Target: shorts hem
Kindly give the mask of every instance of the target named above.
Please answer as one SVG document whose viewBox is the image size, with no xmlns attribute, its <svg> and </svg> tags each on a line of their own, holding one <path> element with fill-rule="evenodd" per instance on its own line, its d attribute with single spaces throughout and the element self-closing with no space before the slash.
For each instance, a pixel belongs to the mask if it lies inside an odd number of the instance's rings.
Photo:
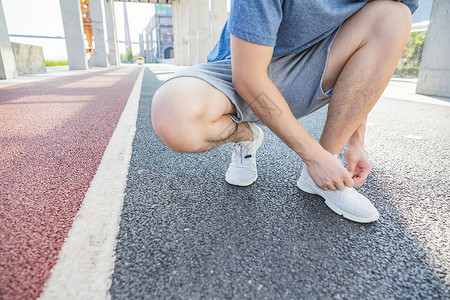
<svg viewBox="0 0 450 300">
<path fill-rule="evenodd" d="M 176 74 L 176 72 L 173 76 L 163 81 L 160 85 L 161 86 L 172 79 L 186 77 L 196 78 L 204 81 L 210 85 L 214 88 L 218 90 L 227 97 L 230 102 L 235 106 L 236 110 L 236 115 L 230 114 L 226 114 L 236 123 L 240 123 L 244 122 L 244 117 L 243 113 L 241 109 L 235 102 L 232 97 L 235 95 L 230 95 L 229 89 L 223 89 L 218 86 L 214 81 L 210 79 L 210 76 L 202 76 L 199 74 Z"/>
</svg>

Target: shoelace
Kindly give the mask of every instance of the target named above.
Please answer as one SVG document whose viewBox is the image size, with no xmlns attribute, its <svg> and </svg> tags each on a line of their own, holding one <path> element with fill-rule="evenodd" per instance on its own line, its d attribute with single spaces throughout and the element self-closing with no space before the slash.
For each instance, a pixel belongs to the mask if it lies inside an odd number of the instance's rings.
<svg viewBox="0 0 450 300">
<path fill-rule="evenodd" d="M 252 157 L 251 153 L 244 156 L 243 150 L 243 146 L 239 143 L 235 143 L 234 145 L 233 143 L 233 152 L 237 152 L 240 160 L 241 165 L 244 161 L 244 159 L 247 159 Z"/>
</svg>

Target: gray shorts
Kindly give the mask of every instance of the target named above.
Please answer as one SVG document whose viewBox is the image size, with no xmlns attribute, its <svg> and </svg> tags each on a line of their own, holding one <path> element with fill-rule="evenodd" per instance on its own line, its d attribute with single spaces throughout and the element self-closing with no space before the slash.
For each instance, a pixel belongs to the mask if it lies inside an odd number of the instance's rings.
<svg viewBox="0 0 450 300">
<path fill-rule="evenodd" d="M 269 65 L 267 70 L 269 77 L 277 87 L 287 102 L 292 112 L 296 118 L 300 118 L 328 104 L 332 90 L 325 92 L 322 89 L 322 81 L 326 66 L 330 49 L 339 29 L 321 41 L 307 49 L 299 53 L 280 57 L 273 57 Z M 232 81 L 231 60 L 223 60 L 221 61 L 205 63 L 185 68 L 178 71 L 165 81 L 162 84 L 174 78 L 183 77 L 193 77 L 201 79 L 205 81 L 226 95 L 229 99 L 236 107 L 237 115 L 229 115 L 236 123 L 245 122 L 261 122 L 255 114 L 235 90 Z"/>
</svg>

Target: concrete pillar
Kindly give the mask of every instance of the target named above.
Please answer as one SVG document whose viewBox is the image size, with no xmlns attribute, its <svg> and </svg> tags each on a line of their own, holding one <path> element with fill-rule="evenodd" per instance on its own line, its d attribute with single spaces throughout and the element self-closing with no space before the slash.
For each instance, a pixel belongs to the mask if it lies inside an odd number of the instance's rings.
<svg viewBox="0 0 450 300">
<path fill-rule="evenodd" d="M 419 80 L 416 92 L 422 94 L 445 97 L 450 97 L 450 37 L 449 31 L 450 27 L 450 1 L 446 0 L 434 0 L 429 28 L 426 36 L 419 73 Z"/>
<path fill-rule="evenodd" d="M 155 19 L 154 28 L 155 36 L 153 37 L 157 37 L 154 39 L 155 47 L 155 53 L 156 61 L 160 60 L 159 59 L 164 57 L 162 52 L 161 45 L 161 34 L 160 25 L 160 20 L 159 16 L 155 16 L 154 21 Z"/>
<path fill-rule="evenodd" d="M 190 57 L 189 50 L 190 52 L 188 34 L 189 34 L 188 23 L 188 17 L 187 0 L 180 0 L 180 6 L 181 22 L 181 26 L 182 30 L 181 33 L 182 40 L 181 38 L 183 55 L 182 65 L 186 65 L 185 66 L 189 65 L 189 55 Z"/>
<path fill-rule="evenodd" d="M 207 56 L 210 51 L 210 19 L 209 4 L 209 0 L 198 0 L 198 12 L 197 16 L 198 22 L 198 63 L 203 63 L 207 61 Z"/>
<path fill-rule="evenodd" d="M 108 67 L 108 59 L 107 55 L 105 34 L 103 18 L 103 11 L 102 4 L 101 0 L 90 0 L 89 4 L 91 13 L 92 27 L 93 34 L 95 47 L 95 53 L 93 57 L 94 61 L 93 65 L 99 67 Z"/>
<path fill-rule="evenodd" d="M 118 66 L 120 65 L 120 60 L 119 56 L 117 36 L 115 23 L 114 4 L 114 0 L 104 0 L 105 12 L 105 19 L 107 31 L 107 38 L 109 53 L 109 61 L 111 65 Z"/>
<path fill-rule="evenodd" d="M 151 62 L 156 62 L 157 60 L 157 58 L 155 54 L 155 49 L 154 47 L 155 43 L 154 36 L 153 34 L 155 29 L 152 27 L 150 27 L 151 30 L 149 32 L 150 45 L 149 50 L 150 52 Z"/>
<path fill-rule="evenodd" d="M 198 0 L 187 0 L 188 17 L 188 37 L 189 41 L 188 45 L 189 49 L 189 56 L 188 65 L 192 66 L 193 65 L 198 64 L 199 60 L 199 53 L 198 48 L 199 50 L 198 39 Z"/>
<path fill-rule="evenodd" d="M 145 57 L 145 49 L 144 40 L 144 36 L 143 34 L 139 34 L 139 47 L 140 49 L 139 56 L 144 57 Z"/>
<path fill-rule="evenodd" d="M 17 77 L 16 65 L 15 64 L 14 56 L 10 41 L 5 17 L 1 0 L 0 1 L 0 79 L 9 79 Z"/>
<path fill-rule="evenodd" d="M 145 49 L 145 54 L 146 62 L 152 62 L 151 52 L 150 45 L 150 36 L 149 26 L 144 29 L 144 33 Z"/>
<path fill-rule="evenodd" d="M 60 0 L 60 5 L 65 37 L 65 39 L 68 57 L 69 70 L 86 70 L 88 67 L 86 56 L 86 51 L 83 36 L 83 29 L 81 12 L 80 1 L 78 0 Z"/>
<path fill-rule="evenodd" d="M 210 48 L 213 48 L 219 39 L 224 25 L 228 17 L 227 8 L 227 0 L 211 0 L 211 33 Z"/>
<path fill-rule="evenodd" d="M 173 1 L 172 4 L 172 22 L 173 26 L 174 42 L 174 57 L 175 65 L 180 65 L 181 58 L 182 52 L 180 51 L 181 49 L 181 45 L 180 34 L 178 26 L 180 26 L 178 24 L 180 21 L 180 16 L 179 11 L 180 5 L 179 1 Z"/>
<path fill-rule="evenodd" d="M 178 32 L 177 44 L 179 48 L 178 52 L 179 54 L 178 65 L 183 65 L 184 61 L 185 51 L 183 44 L 183 30 L 184 32 L 183 25 L 183 13 L 182 13 L 180 0 L 179 2 L 178 0 L 177 11 L 177 34 Z"/>
</svg>

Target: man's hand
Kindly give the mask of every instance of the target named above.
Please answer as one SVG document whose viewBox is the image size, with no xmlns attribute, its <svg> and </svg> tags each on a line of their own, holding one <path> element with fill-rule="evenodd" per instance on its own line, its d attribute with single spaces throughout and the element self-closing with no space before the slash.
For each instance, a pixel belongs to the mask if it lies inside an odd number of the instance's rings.
<svg viewBox="0 0 450 300">
<path fill-rule="evenodd" d="M 347 169 L 352 177 L 354 184 L 354 186 L 359 187 L 363 184 L 371 170 L 371 167 L 366 154 L 362 146 L 356 146 L 348 145 L 348 147 L 345 154 L 345 158 L 347 163 Z"/>
<path fill-rule="evenodd" d="M 315 183 L 318 187 L 324 190 L 342 190 L 346 187 L 353 187 L 354 183 L 352 179 L 352 175 L 344 168 L 340 160 L 335 156 L 326 151 L 322 147 L 322 151 L 319 152 L 313 161 L 307 161 L 308 172 L 311 177 Z"/>
</svg>

